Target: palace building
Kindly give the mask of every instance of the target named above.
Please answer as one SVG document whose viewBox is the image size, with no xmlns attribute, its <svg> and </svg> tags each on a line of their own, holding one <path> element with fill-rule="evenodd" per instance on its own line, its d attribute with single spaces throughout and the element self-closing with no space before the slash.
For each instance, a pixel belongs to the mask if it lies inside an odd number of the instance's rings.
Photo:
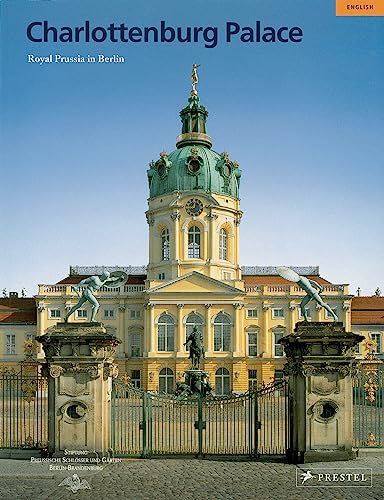
<svg viewBox="0 0 384 500">
<path fill-rule="evenodd" d="M 202 368 L 208 372 L 216 394 L 245 391 L 251 386 L 283 377 L 284 352 L 277 340 L 293 331 L 296 323 L 301 320 L 299 305 L 305 294 L 297 285 L 279 276 L 274 267 L 241 266 L 239 259 L 241 211 L 239 194 L 241 186 L 241 169 L 226 151 L 220 154 L 212 150 L 212 140 L 206 129 L 207 113 L 194 86 L 187 104 L 181 111 L 182 130 L 176 141 L 176 149 L 170 153 L 162 152 L 158 160 L 150 163 L 148 171 L 149 199 L 146 215 L 149 233 L 149 263 L 142 267 L 71 267 L 69 275 L 58 283 L 40 285 L 36 298 L 37 316 L 37 335 L 45 334 L 47 328 L 64 319 L 65 314 L 78 300 L 71 286 L 90 275 L 100 274 L 105 270 L 125 270 L 129 276 L 128 282 L 117 289 L 103 288 L 96 294 L 101 306 L 97 318 L 122 341 L 117 354 L 120 376 L 129 378 L 134 385 L 153 391 L 173 392 L 176 382 L 183 380 L 184 371 L 191 365 L 184 345 L 187 333 L 195 326 L 203 333 L 205 356 Z M 351 296 L 347 284 L 334 284 L 320 276 L 318 267 L 293 268 L 300 274 L 315 280 L 324 287 L 323 298 L 332 307 L 347 330 L 351 331 Z M 333 321 L 325 310 L 310 301 L 307 312 L 312 321 Z M 88 304 L 70 317 L 70 321 L 89 322 L 91 310 Z"/>
</svg>

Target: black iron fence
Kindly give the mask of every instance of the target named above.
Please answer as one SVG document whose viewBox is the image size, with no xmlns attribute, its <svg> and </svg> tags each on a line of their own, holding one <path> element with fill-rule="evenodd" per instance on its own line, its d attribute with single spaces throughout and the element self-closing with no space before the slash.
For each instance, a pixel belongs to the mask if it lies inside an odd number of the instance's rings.
<svg viewBox="0 0 384 500">
<path fill-rule="evenodd" d="M 47 446 L 48 419 L 47 380 L 41 376 L 38 363 L 22 363 L 16 367 L 0 369 L 0 448 L 42 448 Z"/>
<path fill-rule="evenodd" d="M 262 455 L 285 455 L 287 451 L 288 433 L 288 405 L 286 381 L 275 382 L 261 389 L 249 391 L 245 394 L 220 397 L 194 397 L 181 399 L 171 395 L 146 392 L 114 380 L 112 395 L 112 447 L 115 455 L 149 457 L 161 455 L 194 455 L 198 456 L 223 455 L 240 455 L 252 457 L 258 457 Z"/>
</svg>

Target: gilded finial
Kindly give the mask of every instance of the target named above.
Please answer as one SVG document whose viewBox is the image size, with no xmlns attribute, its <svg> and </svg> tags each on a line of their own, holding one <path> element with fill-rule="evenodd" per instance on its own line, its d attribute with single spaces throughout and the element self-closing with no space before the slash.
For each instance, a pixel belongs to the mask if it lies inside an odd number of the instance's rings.
<svg viewBox="0 0 384 500">
<path fill-rule="evenodd" d="M 198 81 L 197 68 L 201 65 L 195 64 L 193 64 L 192 69 L 192 76 L 191 74 L 192 85 L 191 96 L 198 96 L 198 93 L 196 89 L 196 86 L 199 80 Z"/>
</svg>

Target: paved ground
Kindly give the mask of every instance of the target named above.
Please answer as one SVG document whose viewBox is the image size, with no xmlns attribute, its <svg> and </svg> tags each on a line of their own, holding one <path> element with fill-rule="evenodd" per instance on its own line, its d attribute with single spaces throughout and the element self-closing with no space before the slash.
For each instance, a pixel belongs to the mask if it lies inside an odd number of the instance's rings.
<svg viewBox="0 0 384 500">
<path fill-rule="evenodd" d="M 350 470 L 339 471 L 349 473 L 352 468 L 373 468 L 373 487 L 296 487 L 296 466 L 282 463 L 239 461 L 182 459 L 155 459 L 149 460 L 125 459 L 120 463 L 105 465 L 101 471 L 68 470 L 60 471 L 50 471 L 48 464 L 33 464 L 28 461 L 4 459 L 0 460 L 0 499 L 9 500 L 17 498 L 36 500 L 52 498 L 57 499 L 87 499 L 172 500 L 212 500 L 221 499 L 236 500 L 293 499 L 333 500 L 354 499 L 384 499 L 384 455 L 366 455 L 352 462 L 317 463 L 301 465 L 298 472 L 300 474 L 309 470 L 316 474 L 316 469 L 345 468 Z M 80 489 L 76 494 L 59 485 L 66 477 L 72 477 L 74 473 L 78 474 L 81 480 L 87 480 L 91 489 Z"/>
</svg>

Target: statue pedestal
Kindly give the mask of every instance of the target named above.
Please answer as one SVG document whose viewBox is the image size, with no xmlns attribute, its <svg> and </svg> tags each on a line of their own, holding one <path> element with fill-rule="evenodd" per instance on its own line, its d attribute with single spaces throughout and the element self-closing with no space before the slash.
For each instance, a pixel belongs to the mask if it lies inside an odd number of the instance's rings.
<svg viewBox="0 0 384 500">
<path fill-rule="evenodd" d="M 48 377 L 48 406 L 49 418 L 48 437 L 49 443 L 48 450 L 50 454 L 61 455 L 66 450 L 85 450 L 102 454 L 108 453 L 110 446 L 110 425 L 112 378 L 117 376 L 117 367 L 114 363 L 114 356 L 117 346 L 121 341 L 112 335 L 108 334 L 101 323 L 60 323 L 48 329 L 46 334 L 35 338 L 42 344 L 46 359 L 45 371 Z"/>
<path fill-rule="evenodd" d="M 355 454 L 352 449 L 353 415 L 352 378 L 356 363 L 354 355 L 356 345 L 365 337 L 346 332 L 342 323 L 314 322 L 302 322 L 296 324 L 294 334 L 285 337 L 279 341 L 284 347 L 287 358 L 285 370 L 289 375 L 290 409 L 290 457 L 293 462 L 298 463 L 355 459 Z"/>
<path fill-rule="evenodd" d="M 209 376 L 207 372 L 203 370 L 199 369 L 192 368 L 185 371 L 185 383 L 178 383 L 178 387 L 176 393 L 182 396 L 186 394 L 195 396 L 198 395 L 203 397 L 212 394 L 212 390 L 213 390 L 208 381 Z"/>
</svg>

